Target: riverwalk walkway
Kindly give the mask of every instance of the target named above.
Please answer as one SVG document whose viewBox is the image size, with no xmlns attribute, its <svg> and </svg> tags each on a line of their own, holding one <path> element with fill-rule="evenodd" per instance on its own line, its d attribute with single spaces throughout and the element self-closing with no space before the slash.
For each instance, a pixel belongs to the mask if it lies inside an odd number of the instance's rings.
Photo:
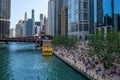
<svg viewBox="0 0 120 80">
<path fill-rule="evenodd" d="M 80 53 L 78 52 L 80 50 L 78 49 L 78 51 L 75 50 L 78 48 L 72 49 L 74 48 L 71 49 L 73 50 L 69 49 L 71 50 L 60 47 L 57 47 L 54 51 L 54 54 L 69 65 L 81 73 L 87 77 L 92 80 L 120 80 L 120 76 L 117 75 L 111 76 L 106 73 L 109 71 L 106 70 L 105 72 L 102 65 L 101 64 L 97 64 L 96 67 L 99 66 L 101 69 L 101 71 L 97 72 L 97 73 L 96 75 L 96 70 L 95 69 L 97 68 L 88 68 L 90 69 L 87 68 L 85 62 L 84 64 L 83 60 L 78 60 L 77 58 L 79 57 L 73 54 L 76 54 L 76 52 Z M 86 54 L 84 52 L 84 51 L 84 49 L 82 53 Z M 81 46 L 78 47 L 81 48 Z M 83 46 L 82 47 L 83 49 Z M 72 51 L 74 52 L 71 52 Z"/>
</svg>

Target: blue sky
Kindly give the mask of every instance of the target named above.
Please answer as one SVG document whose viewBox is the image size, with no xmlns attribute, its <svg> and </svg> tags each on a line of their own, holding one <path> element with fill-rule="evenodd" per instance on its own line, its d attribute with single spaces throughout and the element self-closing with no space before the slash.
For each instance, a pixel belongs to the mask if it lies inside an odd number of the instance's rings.
<svg viewBox="0 0 120 80">
<path fill-rule="evenodd" d="M 39 17 L 40 13 L 42 13 L 46 16 L 49 16 L 47 15 L 48 11 L 48 0 L 11 0 L 11 28 L 15 28 L 16 23 L 17 25 L 18 20 L 24 20 L 24 15 L 26 10 L 28 17 L 29 18 L 31 18 L 31 10 L 34 9 L 35 11 L 35 20 L 38 21 L 39 21 Z"/>
</svg>

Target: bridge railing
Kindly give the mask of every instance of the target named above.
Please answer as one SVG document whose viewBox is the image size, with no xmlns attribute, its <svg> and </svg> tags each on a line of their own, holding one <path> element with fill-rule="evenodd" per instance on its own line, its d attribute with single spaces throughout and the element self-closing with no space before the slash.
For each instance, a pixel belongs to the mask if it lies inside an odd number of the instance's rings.
<svg viewBox="0 0 120 80">
<path fill-rule="evenodd" d="M 46 38 L 44 37 L 46 37 L 50 40 L 54 38 L 50 35 L 41 35 L 43 36 L 39 36 L 29 37 L 20 37 L 8 38 L 0 38 L 0 42 L 34 42 L 38 40 L 42 40 Z"/>
</svg>

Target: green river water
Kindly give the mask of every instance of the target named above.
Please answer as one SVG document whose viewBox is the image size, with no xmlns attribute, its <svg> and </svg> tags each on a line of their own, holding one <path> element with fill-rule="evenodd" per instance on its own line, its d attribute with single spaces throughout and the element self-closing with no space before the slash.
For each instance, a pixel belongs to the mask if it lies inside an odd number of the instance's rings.
<svg viewBox="0 0 120 80">
<path fill-rule="evenodd" d="M 35 50 L 34 46 L 35 46 L 34 44 L 30 43 L 10 43 L 6 44 L 0 44 L 0 80 L 88 80 L 87 78 L 76 71 L 74 70 L 63 62 L 56 57 L 55 56 L 47 57 L 43 57 L 40 50 Z"/>
</svg>

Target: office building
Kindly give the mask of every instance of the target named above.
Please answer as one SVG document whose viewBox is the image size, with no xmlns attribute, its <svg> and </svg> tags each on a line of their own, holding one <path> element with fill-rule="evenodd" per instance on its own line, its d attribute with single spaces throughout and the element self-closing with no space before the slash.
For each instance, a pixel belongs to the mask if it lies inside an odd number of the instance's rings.
<svg viewBox="0 0 120 80">
<path fill-rule="evenodd" d="M 17 24 L 16 26 L 15 33 L 15 37 L 22 37 L 21 31 L 21 27 Z"/>
<path fill-rule="evenodd" d="M 114 14 L 114 24 L 115 30 L 119 31 L 120 33 L 120 14 Z"/>
<path fill-rule="evenodd" d="M 45 35 L 46 33 L 47 25 L 48 21 L 46 17 L 44 17 L 44 24 L 43 29 Z"/>
<path fill-rule="evenodd" d="M 41 12 L 40 16 L 40 20 L 43 20 L 43 14 Z"/>
<path fill-rule="evenodd" d="M 23 33 L 23 37 L 26 37 L 26 25 L 27 17 L 27 13 L 26 11 L 24 16 L 24 20 L 23 24 L 24 22 Z"/>
<path fill-rule="evenodd" d="M 22 20 L 21 21 L 20 19 L 16 25 L 15 32 L 15 37 L 23 37 L 23 32 L 24 24 Z"/>
<path fill-rule="evenodd" d="M 104 16 L 104 26 L 112 25 L 112 17 L 107 14 L 105 15 Z"/>
<path fill-rule="evenodd" d="M 48 34 L 49 35 L 55 36 L 55 0 L 49 0 L 48 5 L 48 28 L 47 26 L 48 32 L 47 30 Z"/>
<path fill-rule="evenodd" d="M 35 25 L 34 26 L 35 22 L 35 14 L 34 16 L 35 12 L 34 14 L 34 9 L 32 9 L 32 16 L 31 14 L 32 21 L 32 25 L 33 29 L 32 27 L 33 31 L 33 35 L 35 35 L 35 27 L 34 29 Z"/>
<path fill-rule="evenodd" d="M 15 36 L 15 30 L 16 29 L 12 28 L 10 30 L 10 38 L 16 37 Z"/>
<path fill-rule="evenodd" d="M 26 37 L 32 37 L 34 34 L 34 30 L 33 32 L 34 27 L 33 24 L 34 26 L 33 21 L 33 19 L 28 19 L 26 22 Z"/>
<path fill-rule="evenodd" d="M 40 17 L 41 29 L 41 33 L 43 30 L 44 22 L 44 18 L 42 13 L 41 12 Z"/>
<path fill-rule="evenodd" d="M 55 22 L 54 26 L 55 24 L 54 31 L 54 35 L 56 36 L 61 35 L 61 9 L 63 5 L 63 0 L 55 0 L 55 15 L 54 20 L 55 18 Z"/>
<path fill-rule="evenodd" d="M 68 0 L 63 0 L 63 6 L 68 6 Z"/>
<path fill-rule="evenodd" d="M 72 35 L 76 36 L 80 39 L 86 40 L 87 39 L 89 34 L 90 34 L 90 18 L 93 18 L 91 17 L 90 17 L 89 0 L 68 0 L 68 35 Z M 94 16 L 93 17 L 94 19 Z"/>
<path fill-rule="evenodd" d="M 97 10 L 95 7 L 96 10 L 94 11 L 97 11 L 96 15 L 97 13 L 97 17 L 96 16 L 95 14 L 95 18 L 98 18 L 97 19 L 96 23 L 97 21 L 97 27 L 102 27 L 102 25 L 105 26 L 110 26 L 111 25 L 113 29 L 114 29 L 118 31 L 120 30 L 118 30 L 116 29 L 119 29 L 119 26 L 116 21 L 120 20 L 118 18 L 119 13 L 120 15 L 120 0 L 95 0 L 95 6 L 97 6 Z M 97 5 L 96 3 L 97 1 Z"/>
<path fill-rule="evenodd" d="M 94 17 L 93 19 L 94 13 L 94 0 L 89 0 L 89 10 L 90 22 L 89 27 L 90 25 L 90 34 L 94 34 L 95 29 L 94 24 Z"/>
<path fill-rule="evenodd" d="M 67 35 L 68 31 L 68 7 L 67 6 L 63 6 L 61 10 L 61 35 Z"/>
<path fill-rule="evenodd" d="M 97 20 L 97 27 L 99 27 L 103 26 L 103 0 L 98 0 L 96 1 L 97 3 L 97 18 L 96 16 Z"/>
<path fill-rule="evenodd" d="M 39 22 L 35 22 L 35 35 L 40 36 L 40 30 L 41 32 L 40 27 L 41 23 Z"/>
<path fill-rule="evenodd" d="M 120 0 L 114 0 L 113 4 L 114 3 L 113 7 L 114 5 L 114 24 L 115 30 L 120 32 Z M 115 23 L 116 21 L 117 23 L 118 24 Z"/>
<path fill-rule="evenodd" d="M 34 9 L 32 9 L 32 16 L 31 14 L 32 19 L 35 19 L 34 14 Z"/>
<path fill-rule="evenodd" d="M 0 38 L 9 37 L 10 31 L 10 18 L 11 4 L 11 0 L 0 0 Z"/>
</svg>

